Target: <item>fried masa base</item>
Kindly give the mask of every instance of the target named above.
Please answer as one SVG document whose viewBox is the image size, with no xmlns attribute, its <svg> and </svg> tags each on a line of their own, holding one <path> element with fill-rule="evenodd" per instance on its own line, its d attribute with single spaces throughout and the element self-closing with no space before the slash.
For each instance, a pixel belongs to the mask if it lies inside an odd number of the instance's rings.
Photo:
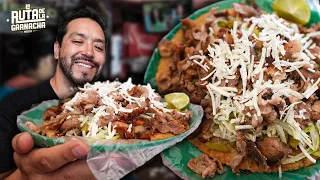
<svg viewBox="0 0 320 180">
<path fill-rule="evenodd" d="M 187 139 L 191 142 L 191 143 L 197 147 L 198 149 L 204 153 L 209 155 L 209 157 L 218 159 L 221 163 L 230 166 L 230 164 L 231 160 L 239 154 L 237 151 L 235 146 L 223 139 L 216 137 L 211 138 L 210 142 L 216 143 L 220 143 L 223 142 L 223 144 L 227 146 L 230 151 L 231 152 L 222 152 L 211 149 L 208 148 L 204 143 L 200 141 L 199 136 L 195 136 L 197 137 Z M 252 172 L 277 172 L 279 171 L 278 166 L 270 166 L 269 164 L 269 168 L 265 171 L 262 171 L 259 167 L 258 163 L 255 161 L 253 157 L 249 155 L 249 156 L 245 157 L 241 163 L 239 167 L 240 170 L 248 170 Z M 288 164 L 281 165 L 282 172 L 283 171 L 290 171 L 309 166 L 313 164 L 307 157 L 296 162 Z M 313 156 L 314 158 L 319 159 L 318 157 Z M 300 152 L 295 152 L 295 154 L 299 153 Z"/>
<path fill-rule="evenodd" d="M 152 138 L 150 140 L 152 141 L 165 139 L 175 136 L 174 134 L 170 133 L 155 133 L 149 137 Z"/>
</svg>

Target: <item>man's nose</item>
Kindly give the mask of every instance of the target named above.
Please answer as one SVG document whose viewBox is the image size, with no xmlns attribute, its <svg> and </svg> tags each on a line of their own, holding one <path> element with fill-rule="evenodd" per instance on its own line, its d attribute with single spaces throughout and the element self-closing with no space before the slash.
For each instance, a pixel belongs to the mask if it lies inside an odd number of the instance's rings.
<svg viewBox="0 0 320 180">
<path fill-rule="evenodd" d="M 89 43 L 85 46 L 85 47 L 82 52 L 82 54 L 88 57 L 93 58 L 94 57 L 94 53 L 93 44 Z"/>
</svg>

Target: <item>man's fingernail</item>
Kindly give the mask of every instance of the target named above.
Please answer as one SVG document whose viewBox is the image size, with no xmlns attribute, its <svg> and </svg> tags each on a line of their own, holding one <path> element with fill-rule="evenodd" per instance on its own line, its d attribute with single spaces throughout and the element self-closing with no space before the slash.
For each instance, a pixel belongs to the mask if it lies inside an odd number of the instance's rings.
<svg viewBox="0 0 320 180">
<path fill-rule="evenodd" d="M 77 146 L 72 149 L 72 150 L 74 154 L 77 158 L 81 158 L 87 155 L 88 151 L 83 147 L 79 145 Z"/>
</svg>

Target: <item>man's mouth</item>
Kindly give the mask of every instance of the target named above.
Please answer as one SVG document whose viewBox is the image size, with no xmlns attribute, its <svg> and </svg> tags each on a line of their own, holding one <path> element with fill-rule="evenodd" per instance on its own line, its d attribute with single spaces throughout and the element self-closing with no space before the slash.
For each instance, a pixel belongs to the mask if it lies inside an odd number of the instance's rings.
<svg viewBox="0 0 320 180">
<path fill-rule="evenodd" d="M 92 63 L 84 60 L 79 60 L 74 63 L 81 67 L 85 68 L 90 69 L 96 66 Z"/>
<path fill-rule="evenodd" d="M 91 69 L 93 66 L 88 65 L 81 63 L 76 63 L 77 65 L 85 68 Z"/>
</svg>

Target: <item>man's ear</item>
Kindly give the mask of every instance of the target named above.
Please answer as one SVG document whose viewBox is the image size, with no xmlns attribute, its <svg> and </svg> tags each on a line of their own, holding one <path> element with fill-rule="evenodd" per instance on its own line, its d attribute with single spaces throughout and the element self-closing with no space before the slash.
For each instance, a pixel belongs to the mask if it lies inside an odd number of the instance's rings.
<svg viewBox="0 0 320 180">
<path fill-rule="evenodd" d="M 57 59 L 59 58 L 60 48 L 60 46 L 57 40 L 54 44 L 54 58 Z"/>
</svg>

